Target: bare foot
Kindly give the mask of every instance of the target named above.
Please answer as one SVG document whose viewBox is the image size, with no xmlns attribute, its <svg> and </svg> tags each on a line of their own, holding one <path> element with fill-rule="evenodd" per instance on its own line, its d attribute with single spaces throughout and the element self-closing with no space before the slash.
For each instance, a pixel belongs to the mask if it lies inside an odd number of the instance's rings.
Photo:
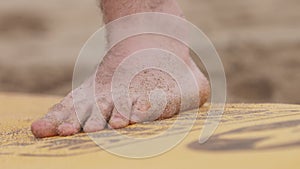
<svg viewBox="0 0 300 169">
<path fill-rule="evenodd" d="M 91 77 L 79 87 L 66 96 L 61 102 L 53 106 L 43 118 L 36 121 L 32 124 L 31 128 L 34 135 L 39 138 L 55 136 L 68 136 L 78 133 L 82 130 L 85 132 L 94 132 L 102 130 L 108 126 L 112 128 L 122 128 L 131 124 L 161 119 L 169 118 L 180 112 L 181 96 L 180 89 L 175 80 L 167 73 L 157 69 L 148 69 L 141 72 L 132 79 L 130 86 L 130 97 L 128 100 L 131 110 L 130 114 L 126 117 L 115 108 L 111 92 L 111 85 L 113 76 L 119 64 L 126 58 L 135 52 L 143 49 L 154 48 L 158 48 L 173 52 L 178 56 L 189 66 L 197 80 L 200 92 L 194 94 L 200 95 L 200 105 L 204 104 L 207 100 L 210 91 L 208 81 L 191 59 L 189 55 L 189 49 L 179 42 L 173 39 L 157 35 L 141 35 L 126 39 L 114 47 L 105 57 L 95 74 L 95 78 Z M 168 13 L 182 17 L 182 13 L 174 0 L 145 0 L 141 1 L 129 0 L 102 0 L 101 5 L 104 15 L 104 20 L 107 23 L 126 15 L 142 12 L 161 12 Z M 166 94 L 167 105 L 161 115 L 157 116 L 150 113 L 151 104 L 148 97 L 149 92 L 157 88 L 163 90 Z M 95 79 L 95 92 L 97 105 L 100 109 L 102 114 L 95 110 L 95 107 L 91 101 L 90 94 L 94 86 L 92 85 Z M 76 110 L 73 101 L 74 96 L 82 99 L 82 101 L 76 104 Z M 197 108 L 192 104 L 188 109 Z M 109 41 L 109 35 L 114 33 L 108 31 L 108 43 Z"/>
</svg>

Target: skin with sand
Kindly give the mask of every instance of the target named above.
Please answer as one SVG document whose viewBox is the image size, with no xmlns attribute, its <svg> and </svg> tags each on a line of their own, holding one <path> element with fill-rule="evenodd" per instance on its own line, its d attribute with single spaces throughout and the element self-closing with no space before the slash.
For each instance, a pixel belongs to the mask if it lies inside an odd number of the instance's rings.
<svg viewBox="0 0 300 169">
<path fill-rule="evenodd" d="M 209 96 L 210 92 L 209 84 L 206 78 L 193 61 L 189 54 L 189 48 L 174 39 L 158 35 L 145 34 L 128 38 L 115 45 L 104 58 L 93 77 L 88 78 L 83 84 L 73 91 L 68 94 L 61 102 L 53 106 L 45 116 L 32 124 L 31 129 L 35 137 L 40 138 L 55 136 L 66 136 L 73 135 L 82 131 L 87 132 L 94 132 L 102 130 L 108 126 L 115 129 L 119 128 L 123 128 L 131 124 L 169 118 L 180 112 L 181 95 L 180 88 L 174 79 L 167 73 L 157 69 L 147 69 L 137 74 L 132 80 L 130 86 L 130 97 L 127 101 L 132 105 L 129 118 L 125 117 L 115 108 L 111 92 L 112 78 L 119 64 L 133 53 L 140 50 L 151 48 L 158 48 L 173 52 L 189 67 L 196 79 L 199 89 L 200 103 L 197 105 L 191 105 L 187 109 L 192 109 L 202 105 L 206 102 Z M 102 0 L 100 4 L 103 13 L 105 25 L 119 18 L 133 14 L 147 12 L 157 12 L 175 15 L 183 18 L 183 13 L 175 0 Z M 147 111 L 151 108 L 148 93 L 156 88 L 163 90 L 166 94 L 166 107 L 159 117 L 153 119 L 153 115 Z M 82 100 L 86 100 L 87 92 L 95 87 L 96 102 L 102 114 L 100 116 L 98 111 L 91 111 L 92 105 L 88 100 L 79 104 L 81 114 L 76 114 L 73 97 L 82 97 Z M 107 30 L 107 43 L 111 42 L 110 39 L 115 34 L 113 30 Z M 95 86 L 92 85 L 95 80 Z"/>
</svg>

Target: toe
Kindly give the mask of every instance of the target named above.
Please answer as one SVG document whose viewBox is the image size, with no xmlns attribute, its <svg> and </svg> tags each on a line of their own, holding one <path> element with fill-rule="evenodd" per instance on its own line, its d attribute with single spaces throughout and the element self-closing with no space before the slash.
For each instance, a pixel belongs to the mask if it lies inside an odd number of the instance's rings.
<svg viewBox="0 0 300 169">
<path fill-rule="evenodd" d="M 118 112 L 116 108 L 115 107 L 112 113 L 111 118 L 110 118 L 108 127 L 111 128 L 116 129 L 123 128 L 129 125 L 129 115 L 126 117 L 122 114 Z"/>
<path fill-rule="evenodd" d="M 150 119 L 151 113 L 147 111 L 151 108 L 151 103 L 149 101 L 147 97 L 139 97 L 135 103 L 134 103 L 130 120 L 132 124 L 135 123 L 139 123 L 147 121 L 150 121 Z M 152 119 L 151 121 L 152 121 L 156 119 Z"/>
<path fill-rule="evenodd" d="M 84 128 L 83 126 L 83 131 L 88 133 L 95 132 L 102 130 L 106 127 L 107 122 L 107 118 L 108 120 L 110 113 L 111 115 L 112 108 L 103 109 L 105 108 L 103 108 L 105 106 L 100 106 L 99 104 L 99 107 L 101 110 L 101 112 L 98 110 L 96 106 L 93 107 L 91 115 L 89 118 L 85 123 Z"/>
<path fill-rule="evenodd" d="M 55 136 L 59 135 L 57 131 L 57 127 L 68 114 L 66 113 L 65 108 L 61 103 L 54 105 L 50 110 L 45 116 L 45 117 L 38 120 L 32 123 L 31 128 L 31 130 L 34 136 L 38 138 L 42 138 Z"/>
<path fill-rule="evenodd" d="M 75 123 L 75 125 L 71 123 L 65 122 L 66 123 L 62 123 L 57 129 L 57 133 L 61 136 L 70 136 L 76 134 L 80 132 L 80 127 L 77 127 Z"/>
<path fill-rule="evenodd" d="M 41 119 L 36 121 L 31 125 L 31 130 L 34 136 L 38 138 L 42 138 L 56 136 L 58 135 L 56 128 L 57 130 L 57 124 L 56 124 L 52 121 L 45 119 Z"/>
<path fill-rule="evenodd" d="M 160 118 L 166 114 L 166 112 L 170 110 L 169 107 L 170 107 L 168 101 L 161 98 L 157 98 L 153 100 L 153 98 L 151 102 L 150 101 L 148 96 L 140 96 L 134 104 L 133 107 L 131 115 L 130 124 L 139 123 L 145 122 L 154 121 Z"/>
<path fill-rule="evenodd" d="M 106 121 L 102 120 L 101 120 L 91 119 L 93 120 L 88 120 L 85 125 L 83 129 L 84 132 L 89 133 L 100 131 L 104 129 L 106 125 Z"/>
<path fill-rule="evenodd" d="M 68 119 L 64 120 L 64 122 L 59 125 L 57 129 L 57 133 L 61 136 L 68 136 L 76 134 L 80 132 L 81 128 L 80 122 L 79 121 L 75 112 L 71 114 Z"/>
</svg>

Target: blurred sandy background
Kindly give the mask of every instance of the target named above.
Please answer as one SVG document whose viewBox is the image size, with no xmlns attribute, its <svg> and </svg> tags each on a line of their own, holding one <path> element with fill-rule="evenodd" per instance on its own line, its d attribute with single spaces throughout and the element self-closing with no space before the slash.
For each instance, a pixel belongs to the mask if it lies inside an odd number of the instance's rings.
<svg viewBox="0 0 300 169">
<path fill-rule="evenodd" d="M 204 31 L 213 42 L 220 55 L 226 70 L 228 85 L 228 102 L 265 102 L 300 103 L 300 13 L 300 0 L 228 0 L 224 1 L 218 0 L 179 0 L 181 5 L 188 19 Z M 1 0 L 0 7 L 0 91 L 35 93 L 41 94 L 64 95 L 71 89 L 72 71 L 79 52 L 86 40 L 102 25 L 101 14 L 96 0 Z"/>
</svg>

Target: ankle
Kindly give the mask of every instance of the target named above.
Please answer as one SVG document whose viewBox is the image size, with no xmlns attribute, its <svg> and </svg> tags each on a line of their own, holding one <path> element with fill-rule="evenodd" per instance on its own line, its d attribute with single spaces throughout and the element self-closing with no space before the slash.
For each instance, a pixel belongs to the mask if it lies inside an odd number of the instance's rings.
<svg viewBox="0 0 300 169">
<path fill-rule="evenodd" d="M 122 17 L 125 16 L 138 13 L 151 12 L 158 12 L 171 14 L 179 16 L 183 16 L 182 12 L 176 1 L 177 0 L 101 0 L 101 9 L 103 10 L 104 22 L 107 23 Z"/>
</svg>

